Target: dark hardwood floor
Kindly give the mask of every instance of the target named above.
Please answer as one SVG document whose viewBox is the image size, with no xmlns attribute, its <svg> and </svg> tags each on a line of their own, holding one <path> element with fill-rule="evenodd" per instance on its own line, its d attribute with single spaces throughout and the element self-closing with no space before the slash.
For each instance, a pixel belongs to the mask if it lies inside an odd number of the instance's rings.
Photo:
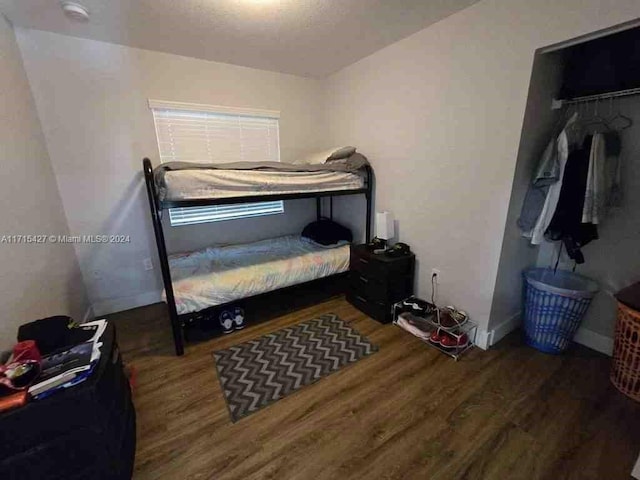
<svg viewBox="0 0 640 480">
<path fill-rule="evenodd" d="M 473 350 L 457 363 L 392 325 L 380 325 L 339 298 L 226 336 L 187 346 L 185 357 L 174 357 L 166 311 L 162 303 L 110 316 L 117 324 L 119 342 L 126 362 L 138 371 L 134 398 L 138 419 L 138 443 L 134 479 L 430 479 L 627 479 L 640 449 L 640 406 L 616 391 L 608 381 L 609 358 L 578 346 L 563 356 L 548 356 L 523 345 L 515 333 L 489 351 Z M 230 421 L 210 352 L 328 312 L 336 313 L 380 347 L 380 351 L 234 424 Z"/>
</svg>

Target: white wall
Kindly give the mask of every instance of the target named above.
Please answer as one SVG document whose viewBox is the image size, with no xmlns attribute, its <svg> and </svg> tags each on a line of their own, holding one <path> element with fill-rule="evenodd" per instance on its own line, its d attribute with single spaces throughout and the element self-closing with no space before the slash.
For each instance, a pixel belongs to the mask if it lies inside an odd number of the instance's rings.
<svg viewBox="0 0 640 480">
<path fill-rule="evenodd" d="M 616 302 L 613 296 L 619 290 L 640 280 L 640 115 L 640 97 L 629 97 L 615 101 L 615 109 L 635 120 L 634 126 L 621 132 L 622 148 L 621 158 L 623 202 L 619 208 L 611 209 L 608 215 L 598 228 L 600 238 L 590 243 L 582 249 L 585 259 L 585 263 L 576 267 L 576 272 L 594 279 L 599 283 L 600 291 L 594 299 L 582 324 L 583 333 L 592 337 L 594 333 L 608 339 L 611 347 L 616 317 Z M 538 266 L 554 266 L 557 256 L 557 244 L 545 243 L 540 247 L 538 258 Z M 573 261 L 568 259 L 563 249 L 560 268 L 572 269 Z M 609 107 L 607 103 L 603 108 L 606 113 Z"/>
<path fill-rule="evenodd" d="M 3 207 L 0 213 L 0 235 L 36 234 L 41 235 L 65 235 L 69 232 L 35 107 L 12 27 L 4 17 L 0 14 L 0 110 L 4 119 L 0 124 L 0 162 L 3 171 L 0 177 L 0 201 Z M 81 321 L 87 306 L 86 294 L 72 245 L 47 243 L 39 244 L 15 244 L 0 242 L 0 349 L 10 348 L 15 342 L 18 325 L 47 316 L 67 314 Z"/>
<path fill-rule="evenodd" d="M 522 271 L 536 265 L 539 248 L 530 244 L 522 235 L 517 223 L 525 195 L 531 183 L 532 176 L 539 163 L 542 153 L 547 146 L 553 134 L 557 134 L 563 111 L 550 109 L 552 99 L 556 98 L 561 86 L 564 62 L 563 57 L 560 53 L 536 54 L 527 99 L 526 110 L 519 147 L 504 235 L 497 277 L 493 298 L 489 328 L 496 331 L 494 342 L 519 323 L 522 304 Z"/>
<path fill-rule="evenodd" d="M 220 105 L 280 110 L 281 158 L 285 161 L 320 147 L 325 135 L 318 115 L 322 98 L 321 82 L 317 80 L 234 66 L 38 31 L 18 29 L 17 35 L 38 110 L 71 231 L 75 234 L 130 234 L 131 243 L 116 245 L 77 245 L 76 249 L 90 299 L 98 314 L 124 309 L 156 301 L 162 286 L 141 168 L 141 158 L 148 156 L 157 163 L 158 154 L 152 116 L 147 106 L 148 98 Z M 236 238 L 248 239 L 254 235 L 260 239 L 264 234 L 251 223 L 238 221 L 199 227 L 180 227 L 166 233 L 170 243 L 180 233 L 180 245 L 168 247 L 173 250 L 183 250 Z M 275 229 L 284 224 L 289 228 L 281 233 L 299 231 L 315 210 L 307 201 L 308 208 L 286 206 L 288 213 L 278 218 L 268 217 L 261 221 Z M 157 268 L 152 271 L 144 271 L 142 262 L 145 257 L 152 257 Z"/>
<path fill-rule="evenodd" d="M 353 143 L 369 156 L 377 175 L 376 207 L 394 212 L 399 221 L 401 232 L 400 240 L 409 243 L 418 256 L 418 294 L 428 295 L 431 267 L 441 269 L 440 299 L 442 303 L 453 303 L 467 310 L 483 329 L 487 329 L 498 267 L 534 53 L 535 49 L 635 19 L 640 15 L 640 7 L 636 0 L 539 0 L 484 0 L 374 54 L 329 77 L 327 84 L 327 111 L 331 143 Z"/>
</svg>

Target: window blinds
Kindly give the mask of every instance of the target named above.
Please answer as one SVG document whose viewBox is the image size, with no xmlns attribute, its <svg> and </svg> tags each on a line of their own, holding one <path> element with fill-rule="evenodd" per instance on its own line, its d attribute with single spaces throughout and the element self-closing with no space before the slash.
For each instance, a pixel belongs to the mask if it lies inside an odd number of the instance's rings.
<svg viewBox="0 0 640 480">
<path fill-rule="evenodd" d="M 279 161 L 279 122 L 275 112 L 263 111 L 254 112 L 239 108 L 236 114 L 233 109 L 222 107 L 218 113 L 215 107 L 184 104 L 170 104 L 171 108 L 164 107 L 167 102 L 150 101 L 155 124 L 161 162 L 182 161 L 201 163 L 226 163 L 242 161 Z M 170 209 L 170 220 L 172 226 L 210 222 L 280 213 L 284 211 L 282 201 Z"/>
<path fill-rule="evenodd" d="M 227 163 L 241 161 L 279 161 L 279 142 L 278 119 L 203 112 L 193 112 L 163 109 L 159 110 L 153 109 L 161 161 L 183 161 L 203 163 Z"/>
<path fill-rule="evenodd" d="M 173 208 L 169 209 L 170 222 L 172 226 L 189 225 L 242 218 L 246 218 L 274 214 L 283 213 L 283 201 L 274 201 L 272 202 L 265 202 L 225 205 L 218 205 L 199 207 L 187 207 Z"/>
</svg>

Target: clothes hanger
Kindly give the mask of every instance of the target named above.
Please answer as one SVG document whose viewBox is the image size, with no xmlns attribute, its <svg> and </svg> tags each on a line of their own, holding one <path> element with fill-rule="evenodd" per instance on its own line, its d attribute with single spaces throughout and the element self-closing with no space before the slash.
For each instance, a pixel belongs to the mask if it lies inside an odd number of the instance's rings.
<svg viewBox="0 0 640 480">
<path fill-rule="evenodd" d="M 633 120 L 629 117 L 620 113 L 619 109 L 616 114 L 609 119 L 609 124 L 612 125 L 614 121 L 618 120 L 622 120 L 626 123 L 618 129 L 613 128 L 615 130 L 622 131 L 629 128 L 633 125 Z M 610 116 L 613 111 L 613 97 L 611 97 L 610 102 Z"/>
<path fill-rule="evenodd" d="M 582 125 L 585 130 L 591 127 L 597 127 L 604 128 L 604 132 L 612 130 L 607 120 L 598 114 L 598 99 L 595 99 L 594 103 L 594 107 L 593 116 L 587 121 Z M 602 133 L 602 130 L 595 130 L 594 134 L 595 133 Z M 588 110 L 588 101 L 586 107 Z"/>
<path fill-rule="evenodd" d="M 565 107 L 563 112 L 557 120 L 552 130 L 554 138 L 558 136 L 561 132 L 567 125 L 567 123 L 571 118 L 573 114 L 577 113 L 577 105 L 570 104 Z M 576 110 L 572 113 L 572 109 Z"/>
</svg>

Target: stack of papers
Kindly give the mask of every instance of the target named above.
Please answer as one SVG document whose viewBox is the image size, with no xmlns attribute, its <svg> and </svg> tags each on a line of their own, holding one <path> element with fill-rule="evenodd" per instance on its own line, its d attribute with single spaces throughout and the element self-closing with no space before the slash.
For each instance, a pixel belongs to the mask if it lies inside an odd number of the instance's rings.
<svg viewBox="0 0 640 480">
<path fill-rule="evenodd" d="M 79 384 L 88 378 L 97 364 L 101 354 L 100 349 L 102 345 L 101 338 L 108 325 L 105 319 L 85 323 L 75 328 L 87 331 L 88 340 L 42 358 L 41 373 L 37 380 L 28 390 L 29 394 L 35 399 L 41 399 L 57 391 Z"/>
</svg>

